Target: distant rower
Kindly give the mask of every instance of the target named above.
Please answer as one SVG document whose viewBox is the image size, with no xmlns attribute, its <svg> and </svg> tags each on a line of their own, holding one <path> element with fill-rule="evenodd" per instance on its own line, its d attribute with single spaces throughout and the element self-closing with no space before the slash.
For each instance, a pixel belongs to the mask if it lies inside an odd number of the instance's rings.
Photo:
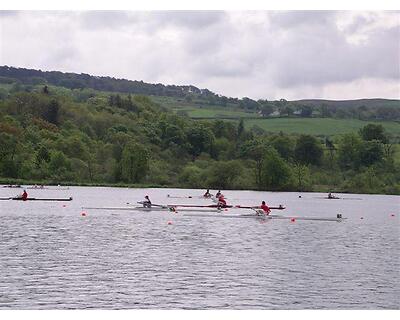
<svg viewBox="0 0 400 320">
<path fill-rule="evenodd" d="M 202 196 L 205 198 L 210 198 L 212 196 L 210 192 L 209 193 L 209 189 L 207 189 L 206 193 Z"/>
<path fill-rule="evenodd" d="M 24 188 L 23 192 L 19 197 L 24 201 L 26 201 L 28 197 L 28 195 L 25 189 Z"/>
<path fill-rule="evenodd" d="M 221 190 L 219 190 L 216 194 L 215 196 L 217 199 L 222 195 L 223 196 L 221 192 Z"/>
<path fill-rule="evenodd" d="M 143 206 L 143 207 L 150 208 L 151 208 L 152 203 L 151 202 L 148 195 L 145 196 L 145 201 L 142 202 Z"/>
</svg>

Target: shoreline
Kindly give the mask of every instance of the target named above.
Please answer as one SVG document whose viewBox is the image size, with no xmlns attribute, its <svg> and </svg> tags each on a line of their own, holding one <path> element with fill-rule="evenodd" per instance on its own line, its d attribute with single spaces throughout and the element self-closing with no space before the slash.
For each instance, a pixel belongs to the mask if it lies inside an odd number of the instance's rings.
<svg viewBox="0 0 400 320">
<path fill-rule="evenodd" d="M 39 181 L 35 180 L 9 179 L 4 179 L 0 178 L 0 189 L 22 189 L 27 186 L 40 186 L 71 187 L 102 187 L 125 188 L 157 188 L 164 189 L 168 188 L 181 189 L 197 189 L 195 188 L 185 187 L 178 185 L 162 185 L 147 183 L 138 184 L 120 183 L 102 183 L 80 182 L 65 181 L 63 182 L 56 182 L 52 180 Z M 289 188 L 284 190 L 269 190 L 247 189 L 224 189 L 225 191 L 229 190 L 236 191 L 275 192 L 286 192 L 309 193 L 328 193 L 355 194 L 399 196 L 400 194 L 376 193 L 365 193 L 349 190 L 336 189 L 327 185 L 326 188 L 311 189 L 303 190 L 294 190 Z M 198 190 L 204 190 L 210 188 L 205 186 L 204 188 L 199 188 Z M 7 185 L 19 186 L 21 187 L 6 187 Z M 40 187 L 36 188 L 40 191 Z"/>
</svg>

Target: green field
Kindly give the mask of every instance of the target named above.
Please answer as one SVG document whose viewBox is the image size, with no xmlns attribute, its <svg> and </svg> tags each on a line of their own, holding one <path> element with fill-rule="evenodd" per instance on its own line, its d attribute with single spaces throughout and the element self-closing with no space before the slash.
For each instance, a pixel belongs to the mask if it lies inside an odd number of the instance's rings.
<svg viewBox="0 0 400 320">
<path fill-rule="evenodd" d="M 343 119 L 321 118 L 278 118 L 274 119 L 253 119 L 245 120 L 245 127 L 249 129 L 254 126 L 257 126 L 268 132 L 274 132 L 295 133 L 317 135 L 324 135 L 329 136 L 346 133 L 355 132 L 369 123 L 382 124 L 387 132 L 388 133 L 399 136 L 400 134 L 400 124 L 395 122 L 377 121 L 372 122 L 370 121 L 363 121 L 355 119 Z"/>
<path fill-rule="evenodd" d="M 193 109 L 195 108 L 183 108 L 181 109 L 175 109 L 176 111 L 178 110 L 182 110 L 187 112 L 189 117 L 194 118 L 192 119 L 201 118 L 208 118 L 213 119 L 217 118 L 222 119 L 227 118 L 225 119 L 234 118 L 238 119 L 241 118 L 245 118 L 254 117 L 258 114 L 241 111 L 219 109 L 199 108 Z"/>
</svg>

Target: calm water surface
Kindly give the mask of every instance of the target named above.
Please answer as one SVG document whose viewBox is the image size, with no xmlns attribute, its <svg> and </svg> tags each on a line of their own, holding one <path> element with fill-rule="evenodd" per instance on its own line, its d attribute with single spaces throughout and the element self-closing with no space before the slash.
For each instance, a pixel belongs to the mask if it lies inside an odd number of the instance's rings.
<svg viewBox="0 0 400 320">
<path fill-rule="evenodd" d="M 349 219 L 340 223 L 332 222 L 273 220 L 262 223 L 254 219 L 236 219 L 185 217 L 181 213 L 87 210 L 87 216 L 81 216 L 82 206 L 125 206 L 127 202 L 135 203 L 148 194 L 154 203 L 186 203 L 209 204 L 208 199 L 167 199 L 167 195 L 197 195 L 203 192 L 199 190 L 96 188 L 73 187 L 66 191 L 46 190 L 30 190 L 30 197 L 74 197 L 73 202 L 36 202 L 0 201 L 0 309 L 144 309 L 399 309 L 400 292 L 399 231 L 400 197 L 373 195 L 342 195 L 348 200 L 324 200 L 322 194 L 312 193 L 285 193 L 239 191 L 225 191 L 229 204 L 253 205 L 265 200 L 271 205 L 285 204 L 288 208 L 282 214 L 305 216 L 335 217 L 338 212 Z M 13 195 L 20 190 L 2 188 L 0 197 Z"/>
</svg>

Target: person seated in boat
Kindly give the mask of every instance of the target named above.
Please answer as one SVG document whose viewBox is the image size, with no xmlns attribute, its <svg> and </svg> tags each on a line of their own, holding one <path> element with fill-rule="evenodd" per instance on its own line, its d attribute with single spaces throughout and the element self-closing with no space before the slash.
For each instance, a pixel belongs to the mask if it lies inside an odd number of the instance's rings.
<svg viewBox="0 0 400 320">
<path fill-rule="evenodd" d="M 152 203 L 151 202 L 148 195 L 146 195 L 145 198 L 146 199 L 142 202 L 143 206 L 143 207 L 147 208 L 151 208 Z"/>
<path fill-rule="evenodd" d="M 330 199 L 334 199 L 337 198 L 333 195 L 331 194 L 333 193 L 329 192 L 328 197 Z"/>
<path fill-rule="evenodd" d="M 261 203 L 260 209 L 262 209 L 263 210 L 265 215 L 269 215 L 271 211 L 271 209 L 267 206 L 265 201 L 262 201 L 262 205 Z"/>
<path fill-rule="evenodd" d="M 210 198 L 212 196 L 210 192 L 209 193 L 209 189 L 207 189 L 207 190 L 203 196 L 205 198 Z"/>
<path fill-rule="evenodd" d="M 222 195 L 223 196 L 221 192 L 221 190 L 219 190 L 216 194 L 215 196 L 217 199 Z"/>
<path fill-rule="evenodd" d="M 24 189 L 22 194 L 17 197 L 21 199 L 24 201 L 26 201 L 28 197 L 28 194 L 25 189 Z"/>
<path fill-rule="evenodd" d="M 222 194 L 218 197 L 218 201 L 217 206 L 219 208 L 225 208 L 227 205 L 226 201 L 223 195 Z"/>
</svg>

